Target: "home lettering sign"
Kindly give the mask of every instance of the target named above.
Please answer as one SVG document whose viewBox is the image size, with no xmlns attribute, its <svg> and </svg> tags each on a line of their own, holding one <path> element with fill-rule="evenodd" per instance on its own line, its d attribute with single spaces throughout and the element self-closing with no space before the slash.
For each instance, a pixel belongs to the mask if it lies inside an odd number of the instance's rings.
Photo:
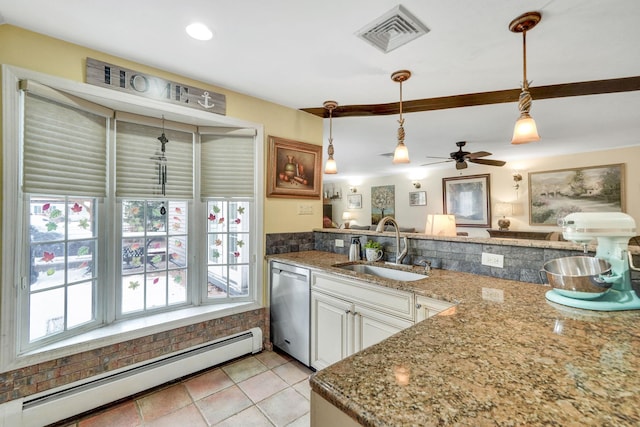
<svg viewBox="0 0 640 427">
<path fill-rule="evenodd" d="M 86 83 L 136 95 L 219 114 L 226 115 L 226 95 L 178 83 L 90 58 L 86 59 Z"/>
</svg>

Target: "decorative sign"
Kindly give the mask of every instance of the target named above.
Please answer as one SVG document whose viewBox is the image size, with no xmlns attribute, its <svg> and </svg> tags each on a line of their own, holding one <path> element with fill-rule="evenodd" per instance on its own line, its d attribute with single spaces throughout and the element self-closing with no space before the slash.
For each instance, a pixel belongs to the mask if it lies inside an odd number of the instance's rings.
<svg viewBox="0 0 640 427">
<path fill-rule="evenodd" d="M 210 112 L 226 116 L 226 98 L 224 94 L 214 93 L 198 88 L 181 84 L 93 59 L 87 57 L 86 64 L 86 83 L 141 96 Z"/>
</svg>

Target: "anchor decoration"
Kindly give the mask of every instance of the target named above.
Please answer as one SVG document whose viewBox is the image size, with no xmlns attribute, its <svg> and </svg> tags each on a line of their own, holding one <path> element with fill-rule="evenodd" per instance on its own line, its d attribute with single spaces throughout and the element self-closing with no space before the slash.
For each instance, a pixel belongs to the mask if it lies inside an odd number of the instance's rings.
<svg viewBox="0 0 640 427">
<path fill-rule="evenodd" d="M 216 105 L 213 103 L 209 103 L 209 99 L 210 100 L 213 98 L 209 95 L 209 91 L 205 91 L 202 96 L 204 99 L 204 104 L 202 101 L 198 101 L 198 104 L 205 108 L 209 109 L 214 107 Z"/>
</svg>

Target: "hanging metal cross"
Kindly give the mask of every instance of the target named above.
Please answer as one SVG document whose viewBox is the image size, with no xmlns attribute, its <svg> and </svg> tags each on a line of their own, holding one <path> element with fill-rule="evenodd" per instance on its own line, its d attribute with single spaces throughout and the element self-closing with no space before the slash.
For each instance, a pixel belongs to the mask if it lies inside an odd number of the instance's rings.
<svg viewBox="0 0 640 427">
<path fill-rule="evenodd" d="M 160 137 L 156 138 L 161 142 L 161 154 L 159 158 L 159 165 L 158 172 L 159 184 L 161 184 L 162 194 L 164 197 L 166 194 L 167 170 L 167 164 L 166 166 L 167 159 L 165 155 L 165 146 L 169 141 L 166 137 L 164 131 L 164 116 L 163 118 L 163 131 Z"/>
</svg>

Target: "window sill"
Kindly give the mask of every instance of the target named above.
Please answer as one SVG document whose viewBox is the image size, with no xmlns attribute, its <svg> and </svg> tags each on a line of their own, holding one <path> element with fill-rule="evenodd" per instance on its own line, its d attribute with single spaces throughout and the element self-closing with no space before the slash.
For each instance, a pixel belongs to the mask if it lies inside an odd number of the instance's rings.
<svg viewBox="0 0 640 427">
<path fill-rule="evenodd" d="M 211 305 L 186 308 L 182 310 L 158 314 L 141 318 L 120 321 L 88 332 L 17 356 L 2 372 L 40 363 L 59 358 L 137 338 L 205 321 L 262 308 L 260 304 L 253 302 L 243 302 L 218 305 Z"/>
</svg>

